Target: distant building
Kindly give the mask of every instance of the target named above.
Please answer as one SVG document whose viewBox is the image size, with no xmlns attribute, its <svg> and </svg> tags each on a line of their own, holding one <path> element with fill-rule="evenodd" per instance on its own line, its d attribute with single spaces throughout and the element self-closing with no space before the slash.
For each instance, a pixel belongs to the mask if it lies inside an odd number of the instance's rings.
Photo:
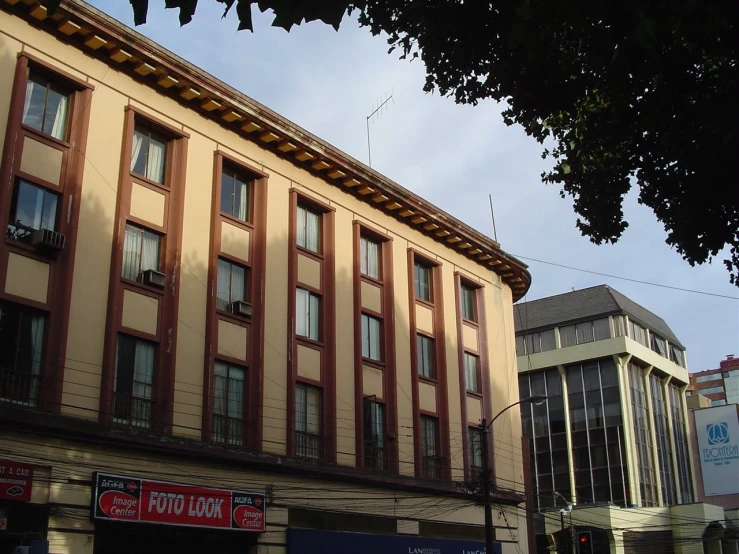
<svg viewBox="0 0 739 554">
<path fill-rule="evenodd" d="M 689 374 L 690 384 L 687 395 L 699 394 L 710 399 L 713 406 L 719 406 L 739 403 L 739 358 L 729 354 L 726 359 L 721 361 L 719 369 L 712 369 Z"/>
<path fill-rule="evenodd" d="M 537 538 L 537 550 L 543 552 L 555 545 L 558 551 L 566 551 L 571 535 L 566 525 L 592 535 L 592 548 L 597 552 L 690 552 L 702 542 L 719 548 L 724 528 L 710 523 L 725 516 L 721 507 L 695 503 L 694 470 L 690 456 L 685 392 L 689 382 L 684 347 L 664 320 L 607 285 L 602 285 L 519 304 L 514 307 L 520 398 L 544 393 L 548 400 L 540 406 L 522 406 L 522 428 L 530 448 L 528 488 L 535 514 L 531 515 Z"/>
</svg>

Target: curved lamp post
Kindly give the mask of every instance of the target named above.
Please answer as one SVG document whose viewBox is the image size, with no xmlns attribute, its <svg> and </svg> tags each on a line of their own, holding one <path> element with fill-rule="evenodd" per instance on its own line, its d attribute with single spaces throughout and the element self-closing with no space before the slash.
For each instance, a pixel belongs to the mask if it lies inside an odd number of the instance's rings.
<svg viewBox="0 0 739 554">
<path fill-rule="evenodd" d="M 481 445 L 482 449 L 483 475 L 483 484 L 485 527 L 485 534 L 486 554 L 492 554 L 495 535 L 492 519 L 491 492 L 491 487 L 492 483 L 488 449 L 488 434 L 490 427 L 496 419 L 509 409 L 522 404 L 529 404 L 540 405 L 547 399 L 547 395 L 532 395 L 509 405 L 500 411 L 487 423 L 484 418 L 481 423 L 482 435 Z"/>
</svg>

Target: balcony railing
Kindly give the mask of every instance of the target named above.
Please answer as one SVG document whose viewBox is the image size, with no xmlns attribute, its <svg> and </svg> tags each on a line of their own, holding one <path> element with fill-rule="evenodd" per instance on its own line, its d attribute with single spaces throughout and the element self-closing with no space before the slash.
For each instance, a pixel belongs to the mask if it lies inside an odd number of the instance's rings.
<svg viewBox="0 0 739 554">
<path fill-rule="evenodd" d="M 440 456 L 423 456 L 422 461 L 422 474 L 424 478 L 431 479 L 442 479 L 442 469 L 444 465 L 444 458 Z"/>
<path fill-rule="evenodd" d="M 140 428 L 150 428 L 152 420 L 153 401 L 149 399 L 134 396 L 127 394 L 113 393 L 113 422 L 119 424 Z"/>
<path fill-rule="evenodd" d="M 364 467 L 379 470 L 387 470 L 388 467 L 387 450 L 383 447 L 371 445 L 365 445 L 364 452 L 365 457 L 364 460 Z"/>
<path fill-rule="evenodd" d="M 21 372 L 9 369 L 2 368 L 0 371 L 0 401 L 22 406 L 33 407 L 37 406 L 38 397 L 42 382 L 41 376 L 32 374 L 27 372 Z"/>
<path fill-rule="evenodd" d="M 323 439 L 321 435 L 306 432 L 296 431 L 295 436 L 295 452 L 296 456 L 308 459 L 323 459 Z"/>
<path fill-rule="evenodd" d="M 214 414 L 213 418 L 212 441 L 229 445 L 241 446 L 244 442 L 244 420 L 216 414 Z"/>
</svg>

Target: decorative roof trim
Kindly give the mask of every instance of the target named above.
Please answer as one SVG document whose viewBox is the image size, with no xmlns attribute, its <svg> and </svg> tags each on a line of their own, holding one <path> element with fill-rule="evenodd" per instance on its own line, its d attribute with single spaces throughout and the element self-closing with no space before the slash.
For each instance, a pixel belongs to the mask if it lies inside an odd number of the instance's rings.
<svg viewBox="0 0 739 554">
<path fill-rule="evenodd" d="M 498 274 L 511 289 L 514 302 L 523 297 L 530 287 L 531 277 L 526 264 L 504 252 L 496 242 L 360 162 L 154 42 L 80 0 L 63 0 L 53 17 L 37 2 L 30 4 L 8 0 L 0 0 L 1 8 L 131 77 L 216 123 L 301 168 L 423 234 Z"/>
</svg>

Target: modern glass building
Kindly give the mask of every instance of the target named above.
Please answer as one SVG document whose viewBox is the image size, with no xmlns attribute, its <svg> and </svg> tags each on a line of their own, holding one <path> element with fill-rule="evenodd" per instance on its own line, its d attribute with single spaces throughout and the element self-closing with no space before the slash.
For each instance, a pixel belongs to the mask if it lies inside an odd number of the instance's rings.
<svg viewBox="0 0 739 554">
<path fill-rule="evenodd" d="M 694 502 L 694 473 L 688 449 L 686 391 L 689 382 L 684 347 L 662 319 L 608 286 L 603 285 L 519 304 L 514 307 L 516 330 L 520 397 L 544 393 L 548 398 L 541 406 L 525 405 L 521 407 L 524 436 L 528 438 L 530 461 L 529 490 L 534 511 L 542 513 L 572 503 L 578 506 L 607 505 L 629 508 L 665 507 Z"/>
</svg>

